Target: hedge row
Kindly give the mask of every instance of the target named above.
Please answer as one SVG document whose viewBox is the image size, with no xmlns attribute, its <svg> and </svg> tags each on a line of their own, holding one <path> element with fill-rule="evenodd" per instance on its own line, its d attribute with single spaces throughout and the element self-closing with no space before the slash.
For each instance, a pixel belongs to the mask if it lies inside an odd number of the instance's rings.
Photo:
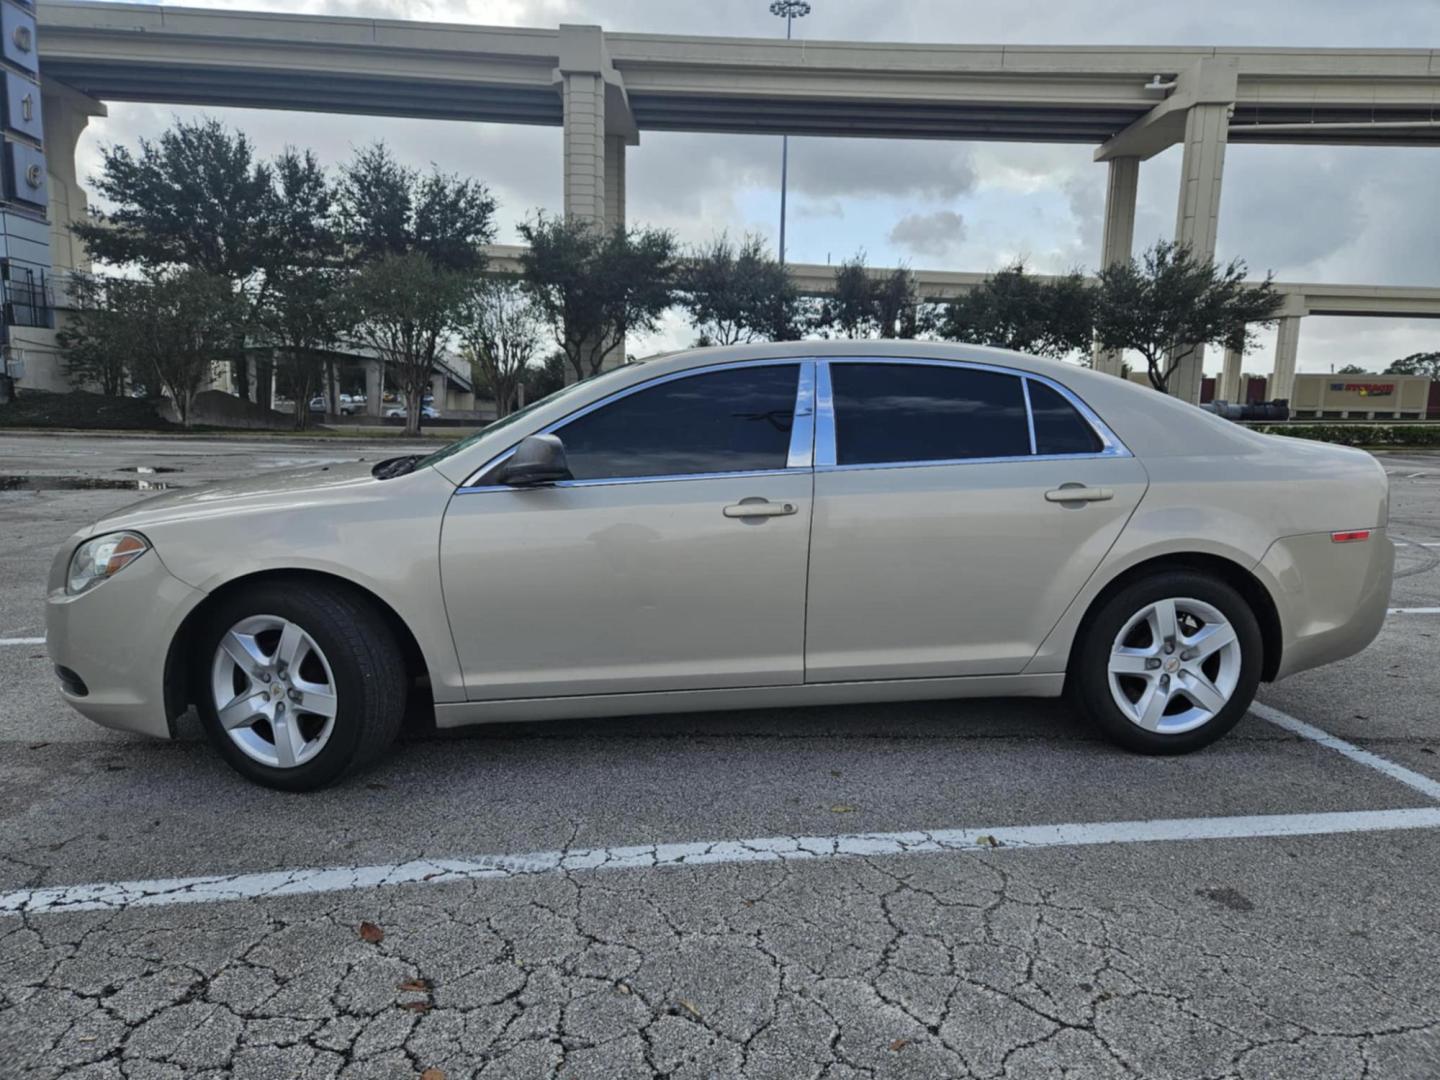
<svg viewBox="0 0 1440 1080">
<path fill-rule="evenodd" d="M 1440 424 L 1427 425 L 1373 424 L 1306 424 L 1289 423 L 1281 425 L 1262 424 L 1252 426 L 1255 431 L 1360 447 L 1440 447 Z"/>
</svg>

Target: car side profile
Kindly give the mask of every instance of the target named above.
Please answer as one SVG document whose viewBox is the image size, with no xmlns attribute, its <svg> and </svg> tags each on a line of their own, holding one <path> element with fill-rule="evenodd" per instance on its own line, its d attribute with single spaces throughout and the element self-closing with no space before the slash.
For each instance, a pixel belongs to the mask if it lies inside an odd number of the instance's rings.
<svg viewBox="0 0 1440 1080">
<path fill-rule="evenodd" d="M 48 643 L 66 702 L 102 725 L 164 737 L 192 703 L 220 754 L 253 781 L 294 791 L 319 787 L 380 756 L 395 738 L 408 703 L 431 702 L 437 726 L 716 709 L 999 696 L 1066 697 L 1117 744 L 1148 754 L 1197 750 L 1236 725 L 1260 684 L 1353 654 L 1375 638 L 1385 615 L 1393 567 L 1386 475 L 1372 456 L 1355 450 L 1255 433 L 1149 389 L 1079 367 L 993 349 L 928 343 L 832 341 L 701 349 L 624 366 L 563 390 L 431 455 L 295 470 L 150 498 L 81 530 L 57 553 L 48 588 Z"/>
</svg>

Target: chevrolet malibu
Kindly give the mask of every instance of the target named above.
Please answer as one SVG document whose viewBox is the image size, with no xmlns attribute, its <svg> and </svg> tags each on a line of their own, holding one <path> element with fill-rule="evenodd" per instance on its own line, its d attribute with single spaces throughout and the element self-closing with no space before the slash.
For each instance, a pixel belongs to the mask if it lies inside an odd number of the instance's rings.
<svg viewBox="0 0 1440 1080">
<path fill-rule="evenodd" d="M 286 471 L 148 499 L 81 530 L 58 552 L 48 584 L 48 643 L 65 700 L 99 724 L 165 738 L 192 704 L 216 749 L 237 770 L 262 785 L 312 790 L 386 753 L 410 704 L 432 707 L 437 726 L 751 707 L 1062 694 L 1114 742 L 1141 753 L 1183 753 L 1209 744 L 1239 722 L 1259 684 L 1356 653 L 1374 638 L 1385 615 L 1393 565 L 1384 470 L 1367 453 L 1256 433 L 1130 382 L 1072 366 L 997 350 L 906 342 L 811 342 L 691 351 L 622 367 L 567 388 L 431 455 Z"/>
</svg>

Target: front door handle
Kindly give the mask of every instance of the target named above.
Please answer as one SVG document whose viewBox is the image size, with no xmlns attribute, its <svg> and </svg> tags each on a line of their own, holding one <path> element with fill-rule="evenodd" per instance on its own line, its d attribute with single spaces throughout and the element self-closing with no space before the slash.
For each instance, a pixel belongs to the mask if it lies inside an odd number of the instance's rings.
<svg viewBox="0 0 1440 1080">
<path fill-rule="evenodd" d="M 725 506 L 722 513 L 728 518 L 747 518 L 772 517 L 792 515 L 798 511 L 795 503 L 773 503 L 761 498 L 743 500 L 739 503 Z"/>
<path fill-rule="evenodd" d="M 1081 485 L 1063 486 L 1057 489 L 1047 491 L 1044 496 L 1047 501 L 1063 503 L 1068 502 L 1095 502 L 1112 500 L 1114 496 L 1114 490 L 1106 488 L 1094 488 Z"/>
</svg>

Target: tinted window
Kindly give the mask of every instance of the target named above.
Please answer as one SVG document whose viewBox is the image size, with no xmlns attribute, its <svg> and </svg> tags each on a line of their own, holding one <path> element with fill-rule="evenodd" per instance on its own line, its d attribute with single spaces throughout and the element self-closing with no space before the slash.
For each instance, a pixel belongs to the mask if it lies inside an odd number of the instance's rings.
<svg viewBox="0 0 1440 1080">
<path fill-rule="evenodd" d="M 830 368 L 836 419 L 837 463 L 842 465 L 1028 455 L 1030 451 L 1027 416 L 1019 377 L 965 368 L 927 365 L 834 363 Z"/>
<path fill-rule="evenodd" d="M 673 380 L 619 399 L 556 429 L 566 448 L 570 468 L 576 480 L 778 469 L 786 466 L 798 379 L 798 364 L 739 368 Z"/>
<path fill-rule="evenodd" d="M 1099 452 L 1103 447 L 1101 439 L 1075 408 L 1061 395 L 1049 386 L 1034 380 L 1029 380 L 1029 388 L 1036 442 L 1036 453 L 1041 454 L 1082 454 Z"/>
</svg>

